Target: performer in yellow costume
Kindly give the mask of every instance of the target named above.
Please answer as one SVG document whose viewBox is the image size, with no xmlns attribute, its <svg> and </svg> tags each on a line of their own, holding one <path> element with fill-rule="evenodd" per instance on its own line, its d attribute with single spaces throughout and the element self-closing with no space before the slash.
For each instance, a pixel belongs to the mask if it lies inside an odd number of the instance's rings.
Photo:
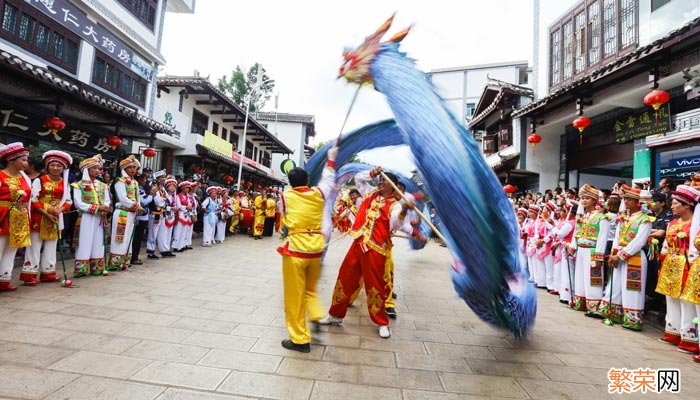
<svg viewBox="0 0 700 400">
<path fill-rule="evenodd" d="M 311 321 L 319 321 L 323 316 L 323 310 L 316 294 L 316 287 L 320 275 L 321 261 L 325 243 L 321 230 L 325 197 L 331 192 L 335 181 L 335 161 L 338 151 L 337 146 L 328 150 L 328 161 L 323 173 L 318 187 L 308 187 L 308 175 L 303 168 L 295 168 L 288 173 L 289 182 L 292 188 L 285 191 L 281 196 L 278 207 L 281 217 L 283 229 L 286 233 L 283 244 L 277 249 L 283 258 L 282 265 L 286 324 L 291 338 L 282 341 L 282 346 L 288 349 L 306 353 L 310 352 L 311 333 L 306 323 L 307 312 Z"/>
<path fill-rule="evenodd" d="M 253 236 L 256 240 L 262 238 L 263 231 L 264 227 L 265 217 L 265 204 L 264 197 L 265 193 L 264 190 L 262 194 L 256 192 L 256 196 L 254 200 L 254 215 L 253 232 Z"/>
<path fill-rule="evenodd" d="M 231 218 L 231 223 L 229 229 L 230 233 L 235 234 L 238 230 L 239 223 L 241 218 L 240 214 L 241 212 L 241 206 L 239 200 L 239 192 L 234 191 L 229 199 L 231 203 L 231 207 L 233 210 L 233 215 Z"/>
</svg>

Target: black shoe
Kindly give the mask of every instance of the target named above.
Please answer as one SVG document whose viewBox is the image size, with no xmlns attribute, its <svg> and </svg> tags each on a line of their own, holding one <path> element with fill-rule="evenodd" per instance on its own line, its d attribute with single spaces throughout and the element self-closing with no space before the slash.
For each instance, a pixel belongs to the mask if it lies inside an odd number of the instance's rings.
<svg viewBox="0 0 700 400">
<path fill-rule="evenodd" d="M 194 248 L 190 246 L 186 246 L 185 245 L 184 250 L 191 250 Z"/>
<path fill-rule="evenodd" d="M 392 299 L 397 299 L 397 294 L 394 292 L 392 292 Z"/>
<path fill-rule="evenodd" d="M 161 258 L 154 254 L 148 254 L 147 257 L 149 259 L 159 259 Z"/>
<path fill-rule="evenodd" d="M 161 253 L 161 257 L 166 258 L 172 257 L 176 257 L 176 255 L 171 253 L 172 252 L 164 252 L 166 253 Z"/>
<path fill-rule="evenodd" d="M 294 343 L 290 340 L 286 339 L 281 342 L 282 346 L 283 347 L 290 350 L 298 351 L 304 353 L 308 353 L 312 350 L 310 350 L 310 345 L 309 343 L 303 344 L 296 344 Z"/>
<path fill-rule="evenodd" d="M 389 307 L 390 308 L 386 308 L 386 313 L 389 318 L 396 319 L 397 315 L 395 308 Z"/>
</svg>

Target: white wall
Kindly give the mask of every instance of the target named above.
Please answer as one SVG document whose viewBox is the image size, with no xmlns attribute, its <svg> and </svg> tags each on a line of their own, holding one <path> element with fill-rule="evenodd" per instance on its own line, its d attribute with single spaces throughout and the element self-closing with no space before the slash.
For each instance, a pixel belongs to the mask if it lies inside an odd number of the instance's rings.
<svg viewBox="0 0 700 400">
<path fill-rule="evenodd" d="M 560 146 L 559 137 L 555 137 L 548 139 L 544 138 L 535 148 L 528 144 L 526 152 L 526 170 L 538 173 L 540 178 L 540 191 L 544 192 L 547 189 L 553 189 L 558 186 L 559 174 L 559 156 Z"/>
<path fill-rule="evenodd" d="M 294 161 L 298 167 L 303 167 L 305 162 L 304 147 L 303 149 L 304 139 L 304 126 L 302 123 L 282 122 L 278 121 L 277 129 L 278 139 L 294 152 L 288 157 Z M 279 168 L 280 164 L 283 160 L 287 159 L 287 155 L 279 154 L 273 154 L 271 168 L 277 178 L 286 176 Z M 274 132 L 275 121 L 267 122 L 268 124 L 268 129 Z"/>
<path fill-rule="evenodd" d="M 601 190 L 606 189 L 611 189 L 617 181 L 622 180 L 626 180 L 629 185 L 630 179 L 628 178 L 618 177 L 614 177 L 581 173 L 579 176 L 579 188 L 584 184 L 588 184 L 597 188 Z M 571 181 L 571 186 L 573 186 L 575 182 Z"/>
<path fill-rule="evenodd" d="M 435 86 L 440 94 L 445 99 L 462 99 L 464 94 L 464 71 L 457 71 L 455 72 L 438 72 L 432 73 L 432 82 Z"/>
<path fill-rule="evenodd" d="M 640 46 L 648 44 L 700 16 L 700 0 L 673 0 L 651 13 L 650 1 L 640 1 L 639 27 Z"/>
</svg>

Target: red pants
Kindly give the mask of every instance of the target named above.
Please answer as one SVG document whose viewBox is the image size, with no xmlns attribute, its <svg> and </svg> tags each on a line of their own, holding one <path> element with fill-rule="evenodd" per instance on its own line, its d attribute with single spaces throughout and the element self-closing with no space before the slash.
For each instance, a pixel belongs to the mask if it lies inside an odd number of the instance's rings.
<svg viewBox="0 0 700 400">
<path fill-rule="evenodd" d="M 384 304 L 388 292 L 384 276 L 386 257 L 379 253 L 361 244 L 362 237 L 354 241 L 344 259 L 339 271 L 334 291 L 331 307 L 328 314 L 340 318 L 345 317 L 352 295 L 359 287 L 361 277 L 364 282 L 369 314 L 373 322 L 380 326 L 389 324 Z"/>
</svg>

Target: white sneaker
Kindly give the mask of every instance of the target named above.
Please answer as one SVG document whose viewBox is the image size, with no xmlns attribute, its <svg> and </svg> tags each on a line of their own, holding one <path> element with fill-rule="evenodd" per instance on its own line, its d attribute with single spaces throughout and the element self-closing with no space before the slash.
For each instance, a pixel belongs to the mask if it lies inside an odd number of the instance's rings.
<svg viewBox="0 0 700 400">
<path fill-rule="evenodd" d="M 331 315 L 329 315 L 322 319 L 317 321 L 318 324 L 323 325 L 332 325 L 330 324 L 337 325 L 342 324 L 343 320 L 342 318 L 335 317 Z"/>
<path fill-rule="evenodd" d="M 379 336 L 382 338 L 390 338 L 391 336 L 391 332 L 388 326 L 380 326 L 379 329 Z"/>
</svg>

